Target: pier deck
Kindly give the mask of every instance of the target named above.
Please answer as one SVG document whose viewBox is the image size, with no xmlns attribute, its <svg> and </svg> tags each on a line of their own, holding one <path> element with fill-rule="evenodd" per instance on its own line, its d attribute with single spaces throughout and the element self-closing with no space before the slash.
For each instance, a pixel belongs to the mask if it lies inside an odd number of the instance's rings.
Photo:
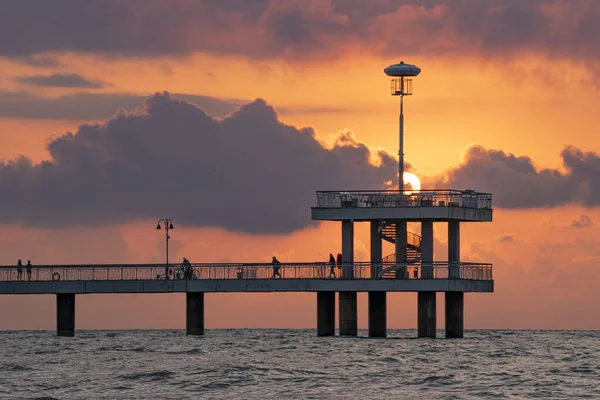
<svg viewBox="0 0 600 400">
<path fill-rule="evenodd" d="M 281 277 L 273 278 L 273 266 L 269 264 L 193 264 L 187 279 L 181 266 L 171 265 L 169 279 L 165 279 L 165 265 L 148 264 L 132 265 L 61 265 L 35 266 L 32 270 L 30 282 L 24 267 L 20 280 L 16 267 L 0 267 L 0 294 L 113 293 L 161 293 L 184 292 L 276 292 L 363 291 L 408 292 L 424 291 L 443 292 L 451 291 L 472 292 L 493 292 L 492 264 L 466 263 L 451 264 L 442 262 L 434 262 L 426 265 L 405 263 L 401 264 L 384 263 L 380 264 L 362 263 L 343 264 L 341 268 L 335 267 L 336 278 L 329 278 L 330 266 L 320 263 L 281 264 L 280 271 Z M 422 278 L 422 269 L 433 268 L 432 278 Z M 449 278 L 451 270 L 457 270 L 456 278 Z"/>
</svg>

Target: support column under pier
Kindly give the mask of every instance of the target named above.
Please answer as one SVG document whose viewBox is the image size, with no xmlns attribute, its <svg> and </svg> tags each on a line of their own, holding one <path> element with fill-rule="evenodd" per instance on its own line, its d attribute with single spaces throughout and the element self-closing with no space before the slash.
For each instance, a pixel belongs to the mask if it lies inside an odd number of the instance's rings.
<svg viewBox="0 0 600 400">
<path fill-rule="evenodd" d="M 186 292 L 186 335 L 204 335 L 204 292 Z"/>
<path fill-rule="evenodd" d="M 353 266 L 354 260 L 354 224 L 352 220 L 343 220 L 342 223 L 342 278 L 347 279 L 352 279 L 354 275 L 354 270 Z"/>
<path fill-rule="evenodd" d="M 368 309 L 369 337 L 374 337 L 385 338 L 387 335 L 387 325 L 386 302 L 386 292 L 368 292 Z"/>
<path fill-rule="evenodd" d="M 317 292 L 317 336 L 335 336 L 335 292 L 328 292 Z"/>
<path fill-rule="evenodd" d="M 434 246 L 433 221 L 429 220 L 423 220 L 421 223 L 421 279 L 434 279 L 434 266 L 433 262 Z"/>
<path fill-rule="evenodd" d="M 339 292 L 339 332 L 340 336 L 357 336 L 357 292 Z"/>
<path fill-rule="evenodd" d="M 396 233 L 395 246 L 396 260 L 396 264 L 404 264 L 404 266 L 400 268 L 397 268 L 396 275 L 396 279 L 408 279 L 408 274 L 407 269 L 405 264 L 407 260 L 407 221 L 395 221 Z"/>
<path fill-rule="evenodd" d="M 386 316 L 386 292 L 368 292 L 368 311 L 369 337 L 386 337 L 387 333 Z M 378 279 L 382 268 L 382 239 L 379 230 L 380 220 L 372 220 L 370 228 L 370 243 L 371 279 Z"/>
<path fill-rule="evenodd" d="M 73 337 L 75 333 L 75 293 L 60 293 L 56 295 L 57 303 L 57 336 Z"/>
<path fill-rule="evenodd" d="M 446 338 L 463 338 L 463 330 L 464 296 L 464 292 L 446 292 L 445 297 L 445 324 Z"/>
<path fill-rule="evenodd" d="M 427 337 L 436 338 L 436 292 L 418 292 L 418 337 Z"/>
<path fill-rule="evenodd" d="M 371 277 L 373 279 L 378 279 L 382 268 L 382 239 L 379 230 L 380 220 L 372 220 L 370 223 L 370 247 Z"/>
<path fill-rule="evenodd" d="M 459 221 L 454 220 L 450 220 L 448 223 L 448 250 L 449 272 L 449 279 L 460 279 L 460 228 Z"/>
</svg>

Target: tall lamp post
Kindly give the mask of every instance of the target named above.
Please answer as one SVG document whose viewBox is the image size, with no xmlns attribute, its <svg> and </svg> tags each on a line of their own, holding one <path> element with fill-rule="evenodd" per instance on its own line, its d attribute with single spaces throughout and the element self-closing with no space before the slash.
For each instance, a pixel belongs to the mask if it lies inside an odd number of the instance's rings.
<svg viewBox="0 0 600 400">
<path fill-rule="evenodd" d="M 169 238 L 170 240 L 169 230 L 174 229 L 174 227 L 171 219 L 167 218 L 159 219 L 156 228 L 158 230 L 164 229 L 161 226 L 161 222 L 163 223 L 165 232 L 166 248 L 166 256 L 165 275 L 165 279 L 168 280 L 169 278 Z"/>
<path fill-rule="evenodd" d="M 420 75 L 421 69 L 411 64 L 405 64 L 402 60 L 399 64 L 391 65 L 384 69 L 384 72 L 389 76 L 393 77 L 391 84 L 391 94 L 394 96 L 400 96 L 399 136 L 399 192 L 402 196 L 404 192 L 404 126 L 403 99 L 404 96 L 412 95 L 413 93 L 412 77 Z"/>
</svg>

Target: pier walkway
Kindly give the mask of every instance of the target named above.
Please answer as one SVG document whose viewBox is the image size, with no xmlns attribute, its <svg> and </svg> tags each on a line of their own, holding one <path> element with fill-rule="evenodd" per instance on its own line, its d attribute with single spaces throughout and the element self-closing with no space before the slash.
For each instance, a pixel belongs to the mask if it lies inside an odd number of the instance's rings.
<svg viewBox="0 0 600 400">
<path fill-rule="evenodd" d="M 225 292 L 266 292 L 371 291 L 411 292 L 418 291 L 429 291 L 442 292 L 450 290 L 469 292 L 493 292 L 492 265 L 488 264 L 460 262 L 452 265 L 442 262 L 405 264 L 385 263 L 375 264 L 358 262 L 334 267 L 336 277 L 329 278 L 330 266 L 324 263 L 282 263 L 279 272 L 281 276 L 273 277 L 273 264 L 250 264 L 191 264 L 191 273 L 186 276 L 185 269 L 178 265 L 169 265 L 169 279 L 165 279 L 165 265 L 151 264 L 77 265 L 45 265 L 33 267 L 30 281 L 24 267 L 20 280 L 16 266 L 0 266 L 0 294 L 113 293 Z"/>
</svg>

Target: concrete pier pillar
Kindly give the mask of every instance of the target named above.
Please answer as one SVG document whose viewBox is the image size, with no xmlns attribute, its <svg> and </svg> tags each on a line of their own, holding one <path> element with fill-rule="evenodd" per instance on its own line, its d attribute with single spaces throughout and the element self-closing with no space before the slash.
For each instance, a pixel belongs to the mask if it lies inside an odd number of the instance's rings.
<svg viewBox="0 0 600 400">
<path fill-rule="evenodd" d="M 317 292 L 317 336 L 335 336 L 335 292 L 328 292 Z"/>
<path fill-rule="evenodd" d="M 204 292 L 186 292 L 186 335 L 204 335 Z"/>
<path fill-rule="evenodd" d="M 339 332 L 340 336 L 357 336 L 357 292 L 339 292 Z"/>
<path fill-rule="evenodd" d="M 434 279 L 434 267 L 433 263 L 434 245 L 433 224 L 433 220 L 425 220 L 421 222 L 421 266 L 422 264 L 421 273 L 421 279 Z"/>
<path fill-rule="evenodd" d="M 75 333 L 75 293 L 60 293 L 56 295 L 57 303 L 57 336 L 62 336 L 73 337 Z"/>
<path fill-rule="evenodd" d="M 427 337 L 436 338 L 436 292 L 418 292 L 418 337 Z"/>
<path fill-rule="evenodd" d="M 396 259 L 396 264 L 401 264 L 406 263 L 407 257 L 407 221 L 395 221 L 396 231 L 395 247 Z M 407 279 L 408 277 L 406 266 L 398 269 L 396 275 L 396 279 Z"/>
<path fill-rule="evenodd" d="M 354 225 L 352 220 L 342 220 L 342 260 L 343 264 L 342 271 L 342 278 L 349 279 L 353 279 L 353 267 L 352 263 L 354 262 Z"/>
<path fill-rule="evenodd" d="M 377 279 L 381 271 L 382 253 L 382 239 L 379 230 L 380 220 L 372 220 L 370 223 L 370 252 L 371 274 L 371 279 Z"/>
<path fill-rule="evenodd" d="M 385 338 L 387 335 L 387 325 L 386 302 L 386 292 L 368 292 L 368 309 L 369 337 L 374 337 Z"/>
<path fill-rule="evenodd" d="M 464 293 L 462 292 L 446 292 L 445 297 L 445 326 L 446 338 L 463 338 L 463 331 Z"/>
<path fill-rule="evenodd" d="M 448 223 L 448 249 L 449 271 L 449 278 L 456 279 L 460 278 L 460 228 L 459 221 L 454 220 L 450 220 Z"/>
</svg>

